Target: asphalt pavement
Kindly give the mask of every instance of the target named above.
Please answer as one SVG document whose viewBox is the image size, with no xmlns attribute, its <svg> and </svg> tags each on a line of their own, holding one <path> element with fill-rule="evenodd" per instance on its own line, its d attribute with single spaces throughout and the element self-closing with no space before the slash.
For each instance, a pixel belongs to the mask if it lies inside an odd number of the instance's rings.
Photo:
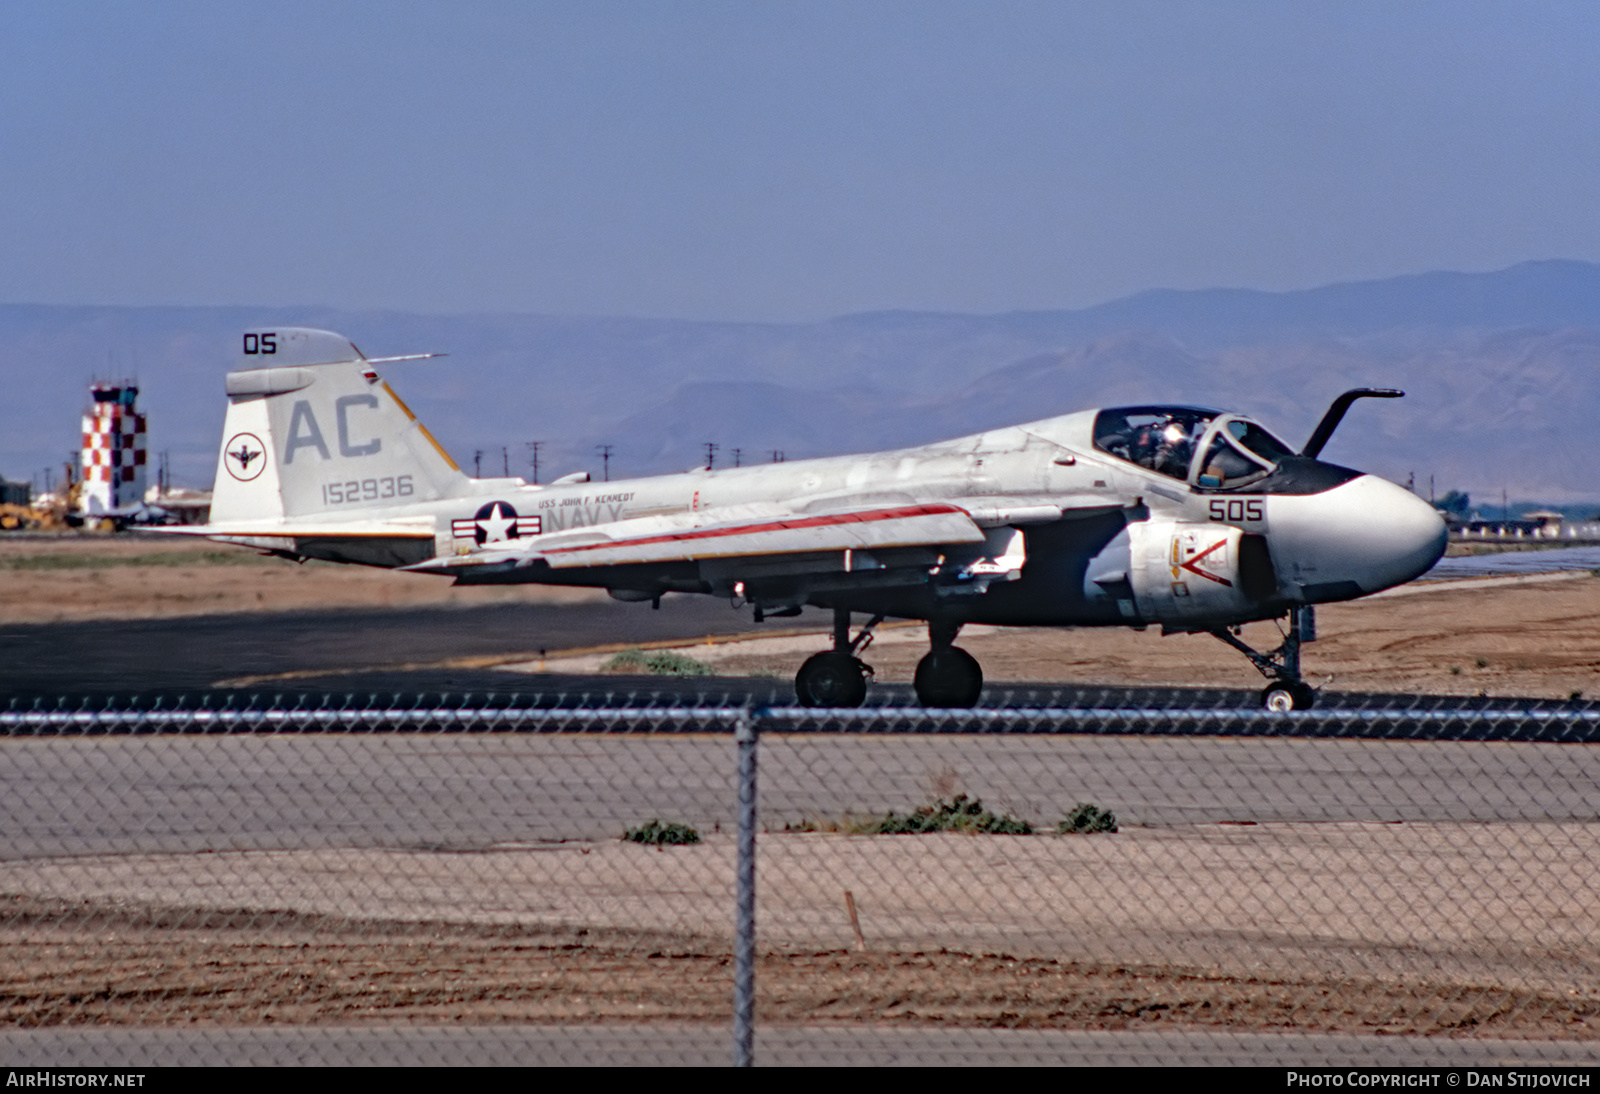
<svg viewBox="0 0 1600 1094">
<path fill-rule="evenodd" d="M 440 691 L 485 690 L 515 691 L 502 674 L 482 672 L 473 663 L 513 656 L 539 658 L 541 652 L 745 633 L 759 630 L 748 614 L 732 611 L 726 602 L 704 597 L 669 597 L 657 611 L 648 605 L 608 601 L 573 604 L 533 604 L 454 609 L 346 610 L 0 626 L 0 698 L 173 694 L 243 687 L 329 691 L 360 689 Z M 822 614 L 813 612 L 811 621 L 822 627 Z"/>
<path fill-rule="evenodd" d="M 0 760 L 0 861 L 66 856 L 336 848 L 481 851 L 505 845 L 610 839 L 651 817 L 672 817 L 709 832 L 736 827 L 735 744 L 725 735 L 466 733 L 47 736 L 8 739 Z M 762 822 L 775 830 L 810 818 L 913 809 L 927 801 L 941 776 L 995 808 L 1049 828 L 1075 801 L 1110 803 L 1124 824 L 1155 826 L 1231 823 L 1591 823 L 1600 813 L 1600 750 L 1584 745 L 1459 741 L 1394 741 L 1152 736 L 772 735 L 761 739 Z"/>
</svg>

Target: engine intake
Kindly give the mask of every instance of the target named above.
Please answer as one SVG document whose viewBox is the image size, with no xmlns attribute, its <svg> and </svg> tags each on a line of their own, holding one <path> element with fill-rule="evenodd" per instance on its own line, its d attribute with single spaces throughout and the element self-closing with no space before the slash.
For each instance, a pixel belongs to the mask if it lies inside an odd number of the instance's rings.
<svg viewBox="0 0 1600 1094">
<path fill-rule="evenodd" d="M 1266 538 L 1223 523 L 1147 520 L 1129 524 L 1089 563 L 1084 580 L 1084 594 L 1091 603 L 1115 602 L 1123 619 L 1169 624 L 1221 624 L 1249 617 L 1277 594 L 1278 583 Z"/>
</svg>

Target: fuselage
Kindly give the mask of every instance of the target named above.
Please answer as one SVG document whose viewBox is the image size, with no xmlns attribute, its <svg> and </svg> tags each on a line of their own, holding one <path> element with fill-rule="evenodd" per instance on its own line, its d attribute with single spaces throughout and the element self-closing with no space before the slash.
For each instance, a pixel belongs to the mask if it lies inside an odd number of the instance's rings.
<svg viewBox="0 0 1600 1094">
<path fill-rule="evenodd" d="M 873 453 L 601 482 L 531 485 L 519 479 L 464 479 L 450 497 L 404 505 L 390 482 L 330 474 L 321 489 L 322 511 L 283 522 L 309 526 L 295 552 L 340 561 L 394 565 L 465 553 L 508 539 L 536 546 L 540 538 L 660 516 L 706 525 L 778 511 L 802 515 L 929 502 L 953 503 L 988 530 L 1020 530 L 1026 561 L 1015 579 L 958 590 L 865 574 L 785 585 L 778 572 L 767 586 L 729 581 L 724 567 L 706 561 L 557 570 L 534 566 L 463 576 L 467 583 L 544 583 L 607 587 L 625 598 L 643 599 L 678 590 L 754 598 L 767 587 L 775 607 L 804 603 L 904 617 L 1019 625 L 1160 625 L 1185 631 L 1279 615 L 1289 606 L 1353 599 L 1411 580 L 1429 569 L 1444 550 L 1444 523 L 1428 504 L 1383 479 L 1303 457 L 1284 456 L 1239 484 L 1210 485 L 1199 471 L 1155 470 L 1097 445 L 1096 422 L 1109 412 L 1087 411 L 917 447 Z M 400 545 L 376 535 L 363 540 L 314 533 L 334 517 L 413 525 L 419 533 Z M 946 563 L 925 554 L 889 560 L 902 569 Z"/>
</svg>

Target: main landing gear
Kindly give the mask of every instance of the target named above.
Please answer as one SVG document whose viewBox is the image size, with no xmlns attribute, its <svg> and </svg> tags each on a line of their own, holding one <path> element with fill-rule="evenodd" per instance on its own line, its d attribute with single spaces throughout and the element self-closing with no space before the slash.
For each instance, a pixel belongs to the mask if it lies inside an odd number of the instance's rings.
<svg viewBox="0 0 1600 1094">
<path fill-rule="evenodd" d="M 834 609 L 833 649 L 808 657 L 796 675 L 795 687 L 799 704 L 806 707 L 857 707 L 863 703 L 873 671 L 859 656 L 871 643 L 873 630 L 885 617 L 875 614 L 853 639 L 850 635 L 851 612 Z M 914 684 L 919 701 L 926 707 L 970 708 L 976 704 L 984 681 L 979 663 L 965 651 L 952 645 L 961 625 L 936 621 L 929 624 L 931 650 L 917 665 Z"/>
<path fill-rule="evenodd" d="M 1276 650 L 1264 654 L 1250 647 L 1225 628 L 1215 628 L 1208 633 L 1243 653 L 1271 683 L 1261 692 L 1261 703 L 1266 710 L 1282 713 L 1292 710 L 1309 710 L 1314 704 L 1317 692 L 1302 680 L 1300 668 L 1300 648 L 1303 642 L 1315 640 L 1315 623 L 1313 609 L 1309 607 L 1289 609 L 1287 631 L 1283 643 Z"/>
<path fill-rule="evenodd" d="M 858 707 L 864 702 L 868 683 L 874 672 L 857 656 L 871 644 L 873 630 L 883 619 L 883 615 L 875 615 L 853 640 L 850 636 L 851 612 L 843 609 L 834 609 L 834 649 L 814 654 L 803 663 L 796 676 L 795 686 L 798 702 L 805 707 Z"/>
<path fill-rule="evenodd" d="M 946 708 L 970 708 L 976 704 L 982 689 L 983 677 L 979 663 L 968 653 L 952 644 L 959 630 L 959 624 L 930 621 L 929 630 L 931 649 L 919 662 L 914 676 L 914 687 L 919 700 L 925 707 Z"/>
</svg>

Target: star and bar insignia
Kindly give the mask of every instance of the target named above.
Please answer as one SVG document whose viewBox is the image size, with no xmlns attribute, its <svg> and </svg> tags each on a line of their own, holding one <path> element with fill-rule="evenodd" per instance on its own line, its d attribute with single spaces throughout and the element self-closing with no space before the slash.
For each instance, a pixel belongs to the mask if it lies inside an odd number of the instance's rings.
<svg viewBox="0 0 1600 1094">
<path fill-rule="evenodd" d="M 473 518 L 452 520 L 451 525 L 453 536 L 458 539 L 472 539 L 477 546 L 541 534 L 542 519 L 538 516 L 519 517 L 513 507 L 507 503 L 497 501 L 485 505 L 479 509 Z"/>
</svg>

